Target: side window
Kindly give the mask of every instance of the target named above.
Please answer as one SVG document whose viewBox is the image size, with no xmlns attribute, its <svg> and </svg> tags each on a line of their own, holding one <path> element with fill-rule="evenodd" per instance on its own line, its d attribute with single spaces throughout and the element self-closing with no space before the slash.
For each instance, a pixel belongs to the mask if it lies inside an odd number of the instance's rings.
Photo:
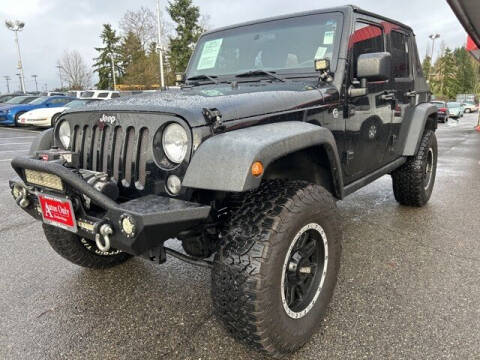
<svg viewBox="0 0 480 360">
<path fill-rule="evenodd" d="M 112 93 L 111 99 L 112 98 L 116 98 L 120 97 L 120 94 L 116 93 Z"/>
<path fill-rule="evenodd" d="M 104 92 L 103 93 L 99 93 L 97 97 L 100 98 L 107 98 L 109 94 L 110 93 Z"/>
<path fill-rule="evenodd" d="M 392 60 L 393 76 L 396 78 L 408 78 L 410 75 L 410 63 L 409 58 L 408 37 L 403 33 L 393 30 L 391 33 L 391 46 Z"/>
<path fill-rule="evenodd" d="M 357 77 L 356 70 L 356 66 L 359 56 L 363 54 L 379 52 L 383 52 L 385 48 L 384 47 L 384 40 L 383 31 L 381 27 L 375 25 L 359 22 L 355 23 L 355 30 L 350 39 L 349 43 L 353 53 L 353 57 L 354 71 L 353 77 Z"/>
</svg>

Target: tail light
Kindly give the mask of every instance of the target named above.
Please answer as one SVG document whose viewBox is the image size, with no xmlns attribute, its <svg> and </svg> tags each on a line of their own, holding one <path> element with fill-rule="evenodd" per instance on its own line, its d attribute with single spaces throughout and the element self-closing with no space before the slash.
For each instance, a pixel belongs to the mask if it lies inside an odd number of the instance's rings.
<svg viewBox="0 0 480 360">
<path fill-rule="evenodd" d="M 446 112 L 447 110 L 447 108 L 439 108 L 439 111 Z"/>
</svg>

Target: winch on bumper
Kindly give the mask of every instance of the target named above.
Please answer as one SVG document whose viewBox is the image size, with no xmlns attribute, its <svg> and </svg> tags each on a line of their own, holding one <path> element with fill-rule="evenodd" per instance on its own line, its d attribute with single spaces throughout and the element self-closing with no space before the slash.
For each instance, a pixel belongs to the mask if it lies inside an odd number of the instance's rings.
<svg viewBox="0 0 480 360">
<path fill-rule="evenodd" d="M 109 242 L 111 247 L 133 255 L 159 258 L 158 249 L 162 248 L 165 241 L 207 219 L 211 210 L 211 206 L 155 195 L 149 195 L 121 203 L 116 202 L 90 184 L 80 175 L 72 169 L 66 168 L 61 160 L 48 161 L 39 160 L 34 157 L 17 157 L 12 162 L 12 166 L 21 178 L 10 181 L 10 187 L 17 204 L 33 217 L 39 220 L 43 220 L 42 210 L 39 201 L 39 196 L 50 196 L 71 201 L 76 222 L 75 232 L 80 236 L 98 242 L 99 248 Z M 82 204 L 82 198 L 87 199 L 100 208 L 104 210 L 101 217 L 93 216 L 87 212 Z M 44 181 L 54 181 L 46 187 L 33 182 L 25 176 L 29 171 L 33 174 L 43 174 Z M 61 179 L 61 187 L 57 186 L 58 182 L 53 179 Z"/>
</svg>

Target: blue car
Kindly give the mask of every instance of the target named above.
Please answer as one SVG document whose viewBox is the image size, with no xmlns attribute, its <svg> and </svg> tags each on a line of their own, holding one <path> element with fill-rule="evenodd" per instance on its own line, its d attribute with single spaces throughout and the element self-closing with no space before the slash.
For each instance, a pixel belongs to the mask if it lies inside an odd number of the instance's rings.
<svg viewBox="0 0 480 360">
<path fill-rule="evenodd" d="M 67 103 L 75 99 L 75 98 L 64 96 L 42 96 L 44 97 L 39 97 L 28 103 L 23 104 L 21 103 L 16 104 L 12 103 L 8 103 L 0 105 L 0 124 L 3 125 L 17 126 L 19 117 L 23 114 L 29 111 L 40 108 L 44 108 L 63 107 Z"/>
</svg>

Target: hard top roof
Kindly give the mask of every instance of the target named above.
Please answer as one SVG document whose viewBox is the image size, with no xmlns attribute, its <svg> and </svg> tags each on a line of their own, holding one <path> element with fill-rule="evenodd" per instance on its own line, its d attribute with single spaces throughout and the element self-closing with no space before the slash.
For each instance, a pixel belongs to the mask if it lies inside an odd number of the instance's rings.
<svg viewBox="0 0 480 360">
<path fill-rule="evenodd" d="M 260 23 L 291 18 L 304 16 L 324 13 L 333 12 L 340 12 L 344 13 L 349 12 L 353 12 L 370 16 L 395 24 L 408 30 L 413 32 L 411 27 L 400 22 L 365 10 L 353 5 L 346 5 L 344 6 L 334 7 L 287 14 L 278 16 L 260 19 L 255 20 L 236 24 L 214 29 L 203 34 L 206 35 L 221 31 L 227 30 Z"/>
</svg>

